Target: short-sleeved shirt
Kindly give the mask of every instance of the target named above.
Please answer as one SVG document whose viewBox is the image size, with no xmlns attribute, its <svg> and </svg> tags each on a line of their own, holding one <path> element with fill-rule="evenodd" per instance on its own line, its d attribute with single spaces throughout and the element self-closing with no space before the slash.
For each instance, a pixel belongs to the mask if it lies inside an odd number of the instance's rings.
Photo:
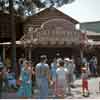
<svg viewBox="0 0 100 100">
<path fill-rule="evenodd" d="M 60 80 L 66 80 L 66 75 L 68 74 L 68 70 L 66 68 L 60 67 L 62 68 L 57 68 L 56 72 L 57 76 L 57 79 Z"/>
<path fill-rule="evenodd" d="M 37 78 L 42 77 L 47 77 L 49 72 L 49 68 L 48 64 L 42 63 L 38 63 L 36 66 L 36 77 L 39 77 Z"/>
<path fill-rule="evenodd" d="M 87 73 L 82 73 L 82 79 L 88 79 L 88 73 L 86 72 Z"/>
</svg>

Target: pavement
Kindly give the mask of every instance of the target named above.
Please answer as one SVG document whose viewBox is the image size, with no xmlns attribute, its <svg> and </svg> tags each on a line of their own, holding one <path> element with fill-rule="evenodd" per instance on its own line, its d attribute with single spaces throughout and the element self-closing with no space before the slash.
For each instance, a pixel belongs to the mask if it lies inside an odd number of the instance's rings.
<svg viewBox="0 0 100 100">
<path fill-rule="evenodd" d="M 73 95 L 69 97 L 65 98 L 68 99 L 66 98 L 70 99 L 68 98 L 73 99 L 88 99 L 86 98 L 91 99 L 100 99 L 100 92 L 99 87 L 100 77 L 96 78 L 92 78 L 88 80 L 89 84 L 89 88 L 90 96 L 88 97 L 83 97 L 82 94 L 82 89 L 81 84 L 82 86 L 81 81 L 82 80 L 76 80 L 74 84 L 75 84 L 76 88 L 75 89 L 71 89 L 73 90 L 71 91 Z"/>
<path fill-rule="evenodd" d="M 72 95 L 70 96 L 66 96 L 65 99 L 100 99 L 100 92 L 99 87 L 100 77 L 96 77 L 98 78 L 90 78 L 89 81 L 89 86 L 90 96 L 88 97 L 83 97 L 82 95 L 81 80 L 79 79 L 74 82 L 75 88 L 72 88 L 71 91 Z M 3 92 L 2 97 L 2 99 L 18 99 L 17 92 L 13 91 L 11 92 Z M 37 91 L 38 90 L 34 89 L 34 93 L 32 97 L 32 99 L 36 99 L 38 96 Z M 52 95 L 52 91 L 53 90 L 49 89 L 49 97 L 50 99 L 54 99 Z"/>
</svg>

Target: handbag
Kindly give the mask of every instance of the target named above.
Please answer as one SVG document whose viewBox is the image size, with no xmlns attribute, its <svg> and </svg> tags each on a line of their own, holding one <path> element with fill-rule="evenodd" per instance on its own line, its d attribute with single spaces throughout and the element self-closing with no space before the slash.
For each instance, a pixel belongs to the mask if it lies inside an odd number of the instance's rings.
<svg viewBox="0 0 100 100">
<path fill-rule="evenodd" d="M 20 86 L 22 82 L 22 79 L 21 74 L 18 80 L 16 80 L 16 85 L 19 86 Z"/>
<path fill-rule="evenodd" d="M 16 80 L 16 85 L 20 86 L 22 82 L 22 80 L 18 80 L 20 79 Z"/>
</svg>

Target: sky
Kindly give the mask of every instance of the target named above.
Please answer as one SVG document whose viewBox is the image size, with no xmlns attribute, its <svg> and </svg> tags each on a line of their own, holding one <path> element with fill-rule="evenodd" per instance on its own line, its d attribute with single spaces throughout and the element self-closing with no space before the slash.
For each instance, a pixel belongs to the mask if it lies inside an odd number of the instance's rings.
<svg viewBox="0 0 100 100">
<path fill-rule="evenodd" d="M 100 21 L 100 0 L 75 0 L 73 3 L 65 5 L 58 9 L 60 10 L 66 14 L 70 16 L 80 22 L 89 22 L 96 21 Z"/>
</svg>

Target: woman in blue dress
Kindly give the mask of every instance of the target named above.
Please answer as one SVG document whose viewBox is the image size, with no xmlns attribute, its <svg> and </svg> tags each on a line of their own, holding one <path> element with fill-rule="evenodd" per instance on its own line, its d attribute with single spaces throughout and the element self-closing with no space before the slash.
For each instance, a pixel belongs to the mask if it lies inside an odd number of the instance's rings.
<svg viewBox="0 0 100 100">
<path fill-rule="evenodd" d="M 32 85 L 31 74 L 32 76 L 31 69 L 29 67 L 28 61 L 24 61 L 23 65 L 24 65 L 23 69 L 21 71 L 20 80 L 22 81 L 21 84 L 21 85 L 18 91 L 18 95 L 19 97 L 23 97 L 28 98 L 32 96 Z"/>
<path fill-rule="evenodd" d="M 46 60 L 47 60 L 46 56 L 41 56 L 40 60 L 41 58 L 40 64 L 39 62 L 36 66 L 36 80 L 39 91 L 39 98 L 42 99 L 47 99 L 48 97 L 48 83 L 50 78 L 49 77 L 49 67 L 47 63 L 46 65 Z"/>
</svg>

